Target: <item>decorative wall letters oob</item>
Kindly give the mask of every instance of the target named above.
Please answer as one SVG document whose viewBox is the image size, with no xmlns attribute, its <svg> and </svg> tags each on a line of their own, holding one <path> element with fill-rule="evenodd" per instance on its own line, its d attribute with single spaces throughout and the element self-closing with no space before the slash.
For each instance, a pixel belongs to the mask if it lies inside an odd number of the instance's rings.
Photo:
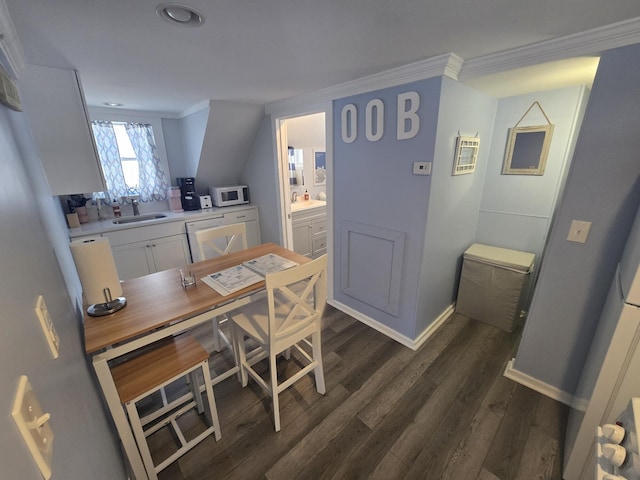
<svg viewBox="0 0 640 480">
<path fill-rule="evenodd" d="M 402 140 L 411 139 L 418 134 L 420 127 L 420 118 L 417 112 L 420 105 L 420 95 L 414 91 L 397 94 L 397 115 L 396 140 Z M 381 139 L 385 132 L 385 109 L 384 102 L 377 97 L 368 102 L 365 108 L 365 119 L 364 126 L 366 139 L 371 142 L 375 142 Z M 358 110 L 356 105 L 349 103 L 341 109 L 341 138 L 344 143 L 352 143 L 358 138 Z"/>
</svg>

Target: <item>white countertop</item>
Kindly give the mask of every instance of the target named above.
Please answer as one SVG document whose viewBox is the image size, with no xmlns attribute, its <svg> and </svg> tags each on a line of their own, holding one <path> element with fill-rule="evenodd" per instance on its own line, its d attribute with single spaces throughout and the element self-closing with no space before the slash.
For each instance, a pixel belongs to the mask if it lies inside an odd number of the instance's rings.
<svg viewBox="0 0 640 480">
<path fill-rule="evenodd" d="M 310 200 L 304 201 L 304 200 L 296 202 L 291 204 L 291 212 L 294 213 L 300 211 L 309 209 L 314 208 L 326 207 L 326 201 L 318 200 L 312 199 L 314 200 Z"/>
<path fill-rule="evenodd" d="M 163 223 L 176 222 L 186 222 L 218 217 L 222 217 L 224 214 L 255 207 L 255 205 L 247 204 L 233 206 L 187 211 L 178 213 L 170 211 L 142 212 L 141 217 L 150 214 L 162 214 L 166 217 L 122 224 L 114 224 L 113 221 L 119 218 L 111 217 L 98 221 L 92 221 L 88 223 L 79 225 L 80 227 L 68 229 L 70 238 L 74 238 L 94 235 L 98 235 L 105 232 L 136 228 Z M 123 216 L 118 219 L 128 218 L 132 216 Z"/>
</svg>

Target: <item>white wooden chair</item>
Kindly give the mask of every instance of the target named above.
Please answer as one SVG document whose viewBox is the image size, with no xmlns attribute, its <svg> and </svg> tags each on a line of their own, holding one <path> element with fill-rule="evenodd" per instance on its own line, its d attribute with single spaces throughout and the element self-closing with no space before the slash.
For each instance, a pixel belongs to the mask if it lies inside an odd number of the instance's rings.
<svg viewBox="0 0 640 480">
<path fill-rule="evenodd" d="M 212 258 L 218 256 L 225 255 L 231 252 L 247 248 L 246 231 L 245 223 L 236 223 L 233 224 L 215 227 L 196 231 L 196 238 L 198 245 L 201 259 Z"/>
<path fill-rule="evenodd" d="M 321 319 L 326 303 L 326 278 L 327 256 L 326 254 L 308 263 L 266 276 L 266 295 L 243 308 L 230 313 L 233 337 L 238 353 L 242 384 L 246 387 L 249 375 L 272 397 L 275 431 L 280 431 L 280 420 L 278 394 L 313 370 L 318 393 L 325 394 L 325 388 L 321 347 Z M 276 357 L 291 348 L 295 348 L 308 363 L 295 374 L 279 385 L 277 380 Z M 258 360 L 269 357 L 269 381 L 265 381 L 252 367 Z M 262 349 L 259 355 L 247 358 L 245 347 L 245 337 L 249 337 L 259 344 Z M 311 353 L 301 347 L 305 345 Z"/>
<path fill-rule="evenodd" d="M 234 224 L 226 225 L 196 231 L 196 237 L 201 259 L 215 258 L 236 251 L 247 248 L 246 229 L 245 223 L 238 223 Z M 222 330 L 221 326 L 228 321 L 226 316 L 216 317 L 212 318 L 213 326 L 213 344 L 215 351 L 220 352 L 224 346 L 231 352 L 234 358 L 235 365 L 238 365 L 237 354 L 232 342 Z M 238 371 L 236 368 L 232 368 L 214 378 L 214 384 L 216 384 L 232 375 Z"/>
<path fill-rule="evenodd" d="M 182 334 L 161 342 L 123 362 L 110 368 L 118 394 L 125 410 L 149 479 L 157 479 L 157 474 L 212 433 L 220 441 L 221 433 L 208 362 L 209 354 L 195 338 L 189 334 Z M 182 432 L 177 418 L 192 409 L 197 407 L 199 414 L 205 411 L 197 374 L 201 370 L 208 402 L 209 426 L 195 436 L 191 433 L 192 438 L 188 439 L 187 432 Z M 167 425 L 171 425 L 180 444 L 172 454 L 156 463 L 151 455 L 146 438 Z M 191 392 L 168 402 L 164 387 L 184 376 L 189 376 Z M 137 403 L 158 391 L 161 393 L 162 405 L 141 418 Z"/>
</svg>

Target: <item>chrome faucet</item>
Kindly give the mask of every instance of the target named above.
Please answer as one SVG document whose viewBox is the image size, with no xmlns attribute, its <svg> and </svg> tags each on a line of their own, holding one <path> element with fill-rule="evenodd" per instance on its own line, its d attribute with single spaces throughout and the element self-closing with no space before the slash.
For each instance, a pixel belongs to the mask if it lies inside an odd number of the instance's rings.
<svg viewBox="0 0 640 480">
<path fill-rule="evenodd" d="M 140 215 L 138 199 L 133 199 L 132 202 L 133 211 L 133 215 L 136 216 Z"/>
<path fill-rule="evenodd" d="M 297 200 L 299 195 L 297 191 L 293 191 L 291 195 L 291 203 L 297 203 Z"/>
</svg>

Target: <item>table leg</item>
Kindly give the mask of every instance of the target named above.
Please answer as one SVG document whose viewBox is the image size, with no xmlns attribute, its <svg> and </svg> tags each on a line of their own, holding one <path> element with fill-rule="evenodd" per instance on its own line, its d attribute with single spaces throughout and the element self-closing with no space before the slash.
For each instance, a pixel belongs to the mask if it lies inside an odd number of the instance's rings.
<svg viewBox="0 0 640 480">
<path fill-rule="evenodd" d="M 146 471 L 136 443 L 120 401 L 111 373 L 107 360 L 97 355 L 93 360 L 93 365 L 105 399 L 116 427 L 119 436 L 136 480 L 141 480 L 149 478 Z"/>
</svg>

